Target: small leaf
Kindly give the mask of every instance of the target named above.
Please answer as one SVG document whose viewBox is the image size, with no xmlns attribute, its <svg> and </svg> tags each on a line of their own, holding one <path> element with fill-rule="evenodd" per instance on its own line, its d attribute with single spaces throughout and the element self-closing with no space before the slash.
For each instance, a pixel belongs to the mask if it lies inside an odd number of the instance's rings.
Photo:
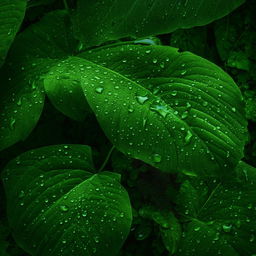
<svg viewBox="0 0 256 256">
<path fill-rule="evenodd" d="M 9 223 L 13 230 L 14 237 L 19 246 L 32 255 L 38 256 L 53 255 L 93 255 L 98 256 L 116 255 L 128 235 L 131 224 L 131 209 L 128 194 L 120 184 L 120 174 L 108 172 L 94 173 L 90 148 L 82 145 L 57 145 L 37 149 L 22 154 L 8 164 L 3 173 L 4 186 L 7 197 L 7 212 Z"/>
</svg>

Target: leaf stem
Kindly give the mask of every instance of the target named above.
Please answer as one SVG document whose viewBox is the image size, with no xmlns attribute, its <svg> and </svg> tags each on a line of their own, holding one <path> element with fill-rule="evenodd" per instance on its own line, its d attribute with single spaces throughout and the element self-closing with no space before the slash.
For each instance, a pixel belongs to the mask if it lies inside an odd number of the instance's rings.
<svg viewBox="0 0 256 256">
<path fill-rule="evenodd" d="M 115 148 L 114 144 L 109 151 L 103 163 L 99 169 L 98 168 L 98 172 L 100 172 L 104 169 L 106 165 L 109 160 L 110 157 L 112 153 Z"/>
</svg>

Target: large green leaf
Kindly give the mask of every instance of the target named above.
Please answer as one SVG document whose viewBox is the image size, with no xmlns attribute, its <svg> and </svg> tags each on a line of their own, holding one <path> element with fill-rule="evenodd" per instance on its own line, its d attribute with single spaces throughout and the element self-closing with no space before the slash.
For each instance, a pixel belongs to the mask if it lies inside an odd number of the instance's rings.
<svg viewBox="0 0 256 256">
<path fill-rule="evenodd" d="M 10 162 L 6 167 L 3 174 L 3 179 L 7 200 L 7 211 L 9 223 L 13 230 L 14 237 L 19 246 L 32 255 L 41 256 L 66 255 L 70 256 L 81 255 L 97 255 L 101 256 L 116 255 L 129 232 L 131 223 L 131 209 L 128 194 L 120 184 L 120 174 L 108 172 L 94 173 L 90 147 L 81 145 L 57 145 L 37 149 L 25 153 Z"/>
<path fill-rule="evenodd" d="M 40 75 L 47 71 L 51 65 L 71 54 L 76 46 L 76 42 L 72 37 L 69 21 L 65 11 L 55 11 L 45 16 L 41 21 L 31 26 L 23 32 L 18 35 L 13 44 L 5 64 L 2 68 L 0 73 L 1 79 L 0 90 L 1 88 L 0 105 L 1 112 L 0 119 L 1 126 L 0 133 L 0 151 L 27 137 L 35 126 L 42 112 L 44 101 L 44 91 L 39 81 Z M 63 106 L 77 119 L 83 119 L 88 108 L 86 101 L 84 101 L 84 97 L 79 90 L 76 96 L 76 102 L 82 97 L 77 107 Z M 75 115 L 78 112 L 76 109 L 83 109 L 83 116 Z M 69 98 L 69 101 L 72 105 L 72 99 Z"/>
<path fill-rule="evenodd" d="M 179 28 L 189 28 L 207 24 L 226 15 L 243 3 L 246 0 L 231 0 L 227 1 L 217 0 L 180 0 L 176 1 L 172 0 L 168 1 L 144 0 L 103 0 L 96 1 L 94 0 L 78 0 L 77 4 L 77 8 L 73 19 L 75 28 L 77 31 L 77 37 L 84 42 L 88 46 L 98 45 L 104 42 L 130 36 L 135 37 L 141 37 L 161 34 L 171 32 Z"/>
<path fill-rule="evenodd" d="M 256 246 L 255 242 L 256 234 L 256 210 L 255 206 L 256 202 L 256 169 L 242 162 L 240 162 L 236 170 L 239 175 L 239 179 L 235 180 L 231 180 L 224 182 L 219 182 L 213 179 L 209 179 L 205 181 L 194 179 L 183 183 L 177 200 L 178 210 L 183 220 L 183 234 L 181 239 L 177 256 L 197 256 L 214 255 L 237 256 L 243 256 L 254 255 L 256 251 Z"/>
<path fill-rule="evenodd" d="M 73 57 L 61 62 L 50 70 L 48 74 L 44 76 L 44 84 L 47 93 L 53 101 L 60 101 L 67 96 L 57 92 L 63 83 L 67 86 L 75 81 L 79 82 L 84 91 L 87 101 L 96 115 L 101 126 L 108 137 L 119 150 L 165 171 L 184 171 L 191 174 L 212 175 L 216 174 L 219 168 L 226 168 L 236 164 L 241 158 L 246 137 L 246 125 L 240 91 L 231 78 L 219 68 L 206 60 L 187 52 L 179 53 L 175 48 L 160 46 L 144 46 L 127 44 L 86 52 L 79 56 L 89 60 Z M 65 77 L 60 76 L 65 72 Z M 90 61 L 96 61 L 96 65 Z"/>
<path fill-rule="evenodd" d="M 4 61 L 6 55 L 12 42 L 16 35 L 23 20 L 25 14 L 26 6 L 26 0 L 1 0 L 0 3 L 0 67 L 1 67 Z"/>
</svg>

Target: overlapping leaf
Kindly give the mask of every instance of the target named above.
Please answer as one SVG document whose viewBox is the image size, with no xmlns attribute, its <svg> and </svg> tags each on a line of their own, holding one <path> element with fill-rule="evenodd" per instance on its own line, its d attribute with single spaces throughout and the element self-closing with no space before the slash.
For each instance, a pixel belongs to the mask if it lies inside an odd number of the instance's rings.
<svg viewBox="0 0 256 256">
<path fill-rule="evenodd" d="M 44 83 L 47 93 L 52 100 L 59 101 L 63 97 L 60 93 L 56 95 L 55 90 L 59 91 L 60 85 L 79 80 L 89 104 L 96 115 L 105 133 L 116 147 L 123 152 L 142 160 L 165 171 L 174 171 L 181 170 L 194 175 L 198 174 L 211 175 L 217 172 L 219 167 L 228 167 L 236 164 L 242 156 L 243 146 L 246 139 L 246 122 L 243 115 L 243 107 L 239 90 L 231 78 L 218 67 L 207 61 L 188 52 L 182 53 L 171 47 L 128 45 L 115 46 L 87 52 L 78 55 L 90 61 L 77 58 L 71 58 L 61 62 L 50 71 L 45 77 Z M 60 79 L 61 73 L 66 73 L 66 78 Z M 98 63 L 94 65 L 91 61 Z"/>
<path fill-rule="evenodd" d="M 56 63 L 55 59 L 63 58 L 72 52 L 74 47 L 76 47 L 76 41 L 71 37 L 71 33 L 69 29 L 67 15 L 64 11 L 55 11 L 47 15 L 38 23 L 31 26 L 17 37 L 10 52 L 7 60 L 1 71 L 1 87 L 0 106 L 1 112 L 0 121 L 1 125 L 0 134 L 0 150 L 4 149 L 12 145 L 18 141 L 24 140 L 35 126 L 42 112 L 44 101 L 44 91 L 39 81 L 41 75 L 48 70 L 51 65 Z M 83 100 L 78 108 L 82 108 L 87 103 Z M 72 108 L 68 107 L 69 111 L 73 113 L 77 111 Z M 81 94 L 77 94 L 76 101 L 81 97 Z"/>
<path fill-rule="evenodd" d="M 4 61 L 6 55 L 12 43 L 12 42 L 16 35 L 23 20 L 25 14 L 26 6 L 26 0 L 1 0 L 0 5 L 0 67 L 1 67 Z"/>
<path fill-rule="evenodd" d="M 177 202 L 179 212 L 183 221 L 183 233 L 181 241 L 179 245 L 178 256 L 194 256 L 215 255 L 242 256 L 253 255 L 256 251 L 255 241 L 256 235 L 255 215 L 256 191 L 256 169 L 242 162 L 241 161 L 236 169 L 239 179 L 231 179 L 227 182 L 219 182 L 213 179 L 209 179 L 206 181 L 194 179 L 191 181 L 185 181 L 181 187 L 180 193 Z"/>
<path fill-rule="evenodd" d="M 140 37 L 163 34 L 171 32 L 179 28 L 189 28 L 207 24 L 226 15 L 244 2 L 244 0 L 231 0 L 227 1 L 217 0 L 180 0 L 176 1 L 136 0 L 106 0 L 102 1 L 86 0 L 78 0 L 77 7 L 73 20 L 77 33 L 77 37 L 89 46 L 98 45 L 107 41 L 131 36 L 136 38 Z"/>
<path fill-rule="evenodd" d="M 217 175 L 220 167 L 227 168 L 235 165 L 243 155 L 243 148 L 246 138 L 246 126 L 240 92 L 231 78 L 218 67 L 207 61 L 188 52 L 180 53 L 174 47 L 133 45 L 128 43 L 107 47 L 85 52 L 77 57 L 67 57 L 69 51 L 75 52 L 75 43 L 69 38 L 68 34 L 62 39 L 55 37 L 56 29 L 49 29 L 45 24 L 57 20 L 60 26 L 69 28 L 65 13 L 53 12 L 29 30 L 22 33 L 13 51 L 19 59 L 43 61 L 41 65 L 35 65 L 40 71 L 37 75 L 42 79 L 48 95 L 54 105 L 66 115 L 80 121 L 89 110 L 88 103 L 96 115 L 101 126 L 108 137 L 119 150 L 133 157 L 144 161 L 165 171 L 183 171 L 192 175 Z M 39 47 L 27 47 L 20 43 L 28 38 L 38 40 Z M 12 119 L 6 118 L 10 124 Z M 63 60 L 57 60 L 58 56 Z M 48 56 L 52 59 L 43 58 Z M 46 65 L 43 64 L 47 60 Z"/>
<path fill-rule="evenodd" d="M 120 184 L 120 175 L 110 172 L 94 173 L 90 148 L 82 145 L 57 145 L 37 149 L 25 153 L 10 162 L 5 169 L 3 175 L 4 186 L 7 197 L 7 212 L 10 225 L 14 231 L 14 236 L 19 246 L 32 255 L 89 255 L 97 255 L 101 256 L 116 255 L 129 232 L 131 223 L 131 209 L 128 194 Z"/>
</svg>

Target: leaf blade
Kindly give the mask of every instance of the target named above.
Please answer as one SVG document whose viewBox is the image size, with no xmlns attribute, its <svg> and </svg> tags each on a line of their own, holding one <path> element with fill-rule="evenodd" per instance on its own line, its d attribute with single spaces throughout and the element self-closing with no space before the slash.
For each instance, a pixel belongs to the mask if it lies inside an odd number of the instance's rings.
<svg viewBox="0 0 256 256">
<path fill-rule="evenodd" d="M 102 1 L 86 1 L 78 0 L 77 9 L 73 19 L 75 28 L 77 31 L 77 37 L 89 46 L 98 45 L 107 41 L 114 40 L 126 37 L 144 37 L 161 34 L 169 33 L 179 28 L 188 28 L 205 25 L 213 21 L 226 15 L 245 1 L 243 0 L 235 0 L 227 2 L 219 1 L 201 1 L 197 0 L 183 1 L 144 1 L 140 0 L 134 1 L 116 1 L 112 0 Z"/>
<path fill-rule="evenodd" d="M 0 67 L 1 67 L 3 63 L 9 49 L 17 33 L 25 15 L 26 5 L 26 0 L 2 0 L 0 4 L 0 25 L 1 23 L 0 30 Z"/>
<path fill-rule="evenodd" d="M 81 145 L 57 145 L 41 148 L 27 152 L 10 162 L 3 173 L 3 177 L 7 198 L 7 209 L 10 226 L 14 229 L 14 236 L 18 244 L 25 250 L 33 255 L 55 255 L 61 253 L 67 255 L 75 254 L 92 255 L 116 255 L 128 234 L 131 223 L 131 208 L 128 195 L 120 183 L 120 174 L 108 172 L 94 173 L 90 147 Z"/>
</svg>

